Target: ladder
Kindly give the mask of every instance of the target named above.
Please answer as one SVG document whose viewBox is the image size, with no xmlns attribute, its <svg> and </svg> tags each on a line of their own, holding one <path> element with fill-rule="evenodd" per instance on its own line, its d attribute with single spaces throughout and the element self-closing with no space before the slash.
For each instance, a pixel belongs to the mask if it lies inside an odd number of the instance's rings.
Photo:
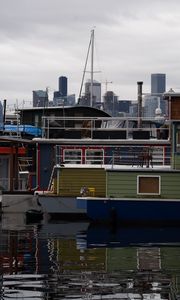
<svg viewBox="0 0 180 300">
<path fill-rule="evenodd" d="M 30 166 L 31 168 L 32 164 L 32 158 L 30 157 L 19 157 L 18 160 L 19 171 L 23 172 L 24 171 L 28 171 L 29 169 Z"/>
<path fill-rule="evenodd" d="M 51 191 L 52 189 L 54 176 L 55 174 L 55 170 L 57 169 L 56 164 L 54 167 L 53 165 L 53 170 L 52 170 L 49 182 L 48 187 L 48 189 L 46 190 Z"/>
</svg>

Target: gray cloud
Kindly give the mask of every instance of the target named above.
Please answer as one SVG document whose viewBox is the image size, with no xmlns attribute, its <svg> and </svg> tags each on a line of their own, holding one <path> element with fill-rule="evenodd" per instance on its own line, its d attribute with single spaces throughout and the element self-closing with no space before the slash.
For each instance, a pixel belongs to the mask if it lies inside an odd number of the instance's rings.
<svg viewBox="0 0 180 300">
<path fill-rule="evenodd" d="M 0 21 L 0 63 L 1 67 L 0 84 L 0 99 L 8 98 L 10 103 L 17 99 L 32 99 L 32 89 L 45 89 L 48 85 L 52 93 L 57 87 L 57 80 L 60 75 L 66 75 L 69 80 L 69 92 L 78 94 L 91 30 L 95 25 L 95 69 L 102 71 L 95 75 L 96 79 L 105 82 L 105 80 L 114 82 L 108 87 L 112 89 L 122 98 L 136 98 L 136 83 L 139 79 L 144 81 L 144 88 L 149 89 L 150 83 L 150 74 L 154 72 L 163 72 L 167 74 L 167 87 L 179 86 L 178 81 L 180 66 L 179 58 L 180 38 L 180 2 L 164 0 L 130 0 L 126 1 L 122 0 L 93 0 L 89 1 L 85 0 L 1 0 Z"/>
</svg>

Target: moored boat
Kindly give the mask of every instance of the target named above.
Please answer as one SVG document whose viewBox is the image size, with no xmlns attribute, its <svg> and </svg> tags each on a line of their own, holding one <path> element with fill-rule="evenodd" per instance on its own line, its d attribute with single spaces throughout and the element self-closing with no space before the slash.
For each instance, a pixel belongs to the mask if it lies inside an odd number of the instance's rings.
<svg viewBox="0 0 180 300">
<path fill-rule="evenodd" d="M 106 169 L 106 191 L 104 197 L 90 196 L 84 195 L 86 196 L 77 197 L 77 200 L 79 207 L 86 207 L 88 217 L 95 222 L 107 222 L 115 226 L 119 223 L 128 223 L 132 222 L 139 223 L 147 223 L 151 222 L 160 224 L 166 222 L 180 222 L 180 187 L 179 185 L 180 171 L 165 167 L 166 168 L 157 168 L 136 168 Z"/>
<path fill-rule="evenodd" d="M 85 207 L 78 207 L 76 204 L 76 198 L 81 195 L 83 187 L 88 188 L 89 196 L 106 197 L 106 169 L 136 169 L 140 168 L 147 169 L 153 168 L 154 170 L 157 166 L 168 167 L 170 164 L 170 156 L 171 146 L 168 137 L 161 139 L 157 138 L 157 128 L 151 126 L 139 132 L 138 136 L 132 138 L 134 130 L 132 127 L 132 120 L 129 120 L 127 128 L 104 128 L 104 123 L 108 123 L 112 124 L 112 118 L 86 118 L 95 126 L 90 129 L 88 127 L 88 133 L 92 133 L 91 137 L 84 136 L 84 130 L 87 128 L 82 128 L 81 136 L 70 138 L 50 138 L 46 137 L 40 138 L 36 138 L 32 141 L 37 144 L 36 161 L 36 193 L 43 208 L 46 213 L 54 217 L 59 214 L 63 217 L 80 218 L 84 215 L 88 215 Z M 65 122 L 70 126 L 72 120 L 74 124 L 83 124 L 84 120 L 77 118 L 70 118 Z M 72 128 L 68 127 L 62 130 L 69 132 L 76 133 L 76 127 Z M 124 118 L 123 122 L 119 120 L 115 120 L 115 124 L 123 124 Z M 149 131 L 147 139 L 143 133 Z M 94 125 L 98 123 L 99 128 Z M 101 181 L 100 185 L 98 186 L 99 181 Z"/>
<path fill-rule="evenodd" d="M 175 223 L 180 222 L 180 188 L 179 181 L 180 177 L 179 150 L 179 135 L 180 133 L 178 120 L 171 120 L 171 149 L 170 166 L 150 166 L 149 161 L 144 169 L 142 164 L 139 168 L 121 168 L 118 170 L 112 169 L 106 170 L 106 192 L 104 197 L 90 197 L 86 195 L 81 197 L 77 197 L 78 204 L 81 206 L 86 207 L 88 217 L 95 222 L 107 222 L 115 226 L 120 222 L 127 223 L 133 222 L 134 223 Z"/>
<path fill-rule="evenodd" d="M 42 138 L 36 138 L 32 140 L 36 146 L 36 164 L 35 185 L 37 188 L 35 192 L 38 196 L 40 202 L 47 213 L 52 215 L 59 214 L 72 217 L 79 214 L 84 214 L 96 220 L 103 218 L 109 221 L 109 215 L 106 211 L 106 207 L 101 207 L 104 201 L 108 204 L 107 208 L 115 221 L 120 220 L 119 213 L 117 206 L 121 200 L 126 201 L 125 204 L 131 203 L 138 210 L 138 205 L 145 205 L 145 209 L 141 207 L 142 220 L 147 207 L 146 203 L 153 205 L 164 202 L 167 204 L 169 200 L 174 200 L 174 203 L 178 203 L 180 193 L 178 185 L 180 167 L 178 149 L 179 149 L 178 140 L 179 129 L 178 128 L 179 121 L 172 120 L 172 115 L 169 120 L 165 120 L 162 127 L 162 121 L 155 120 L 150 122 L 141 118 L 141 121 L 132 119 L 126 120 L 118 118 L 115 120 L 107 117 L 88 117 L 82 118 L 70 117 L 64 118 L 64 116 L 57 119 L 57 124 L 54 117 L 50 116 L 45 119 L 44 124 L 56 124 L 55 130 L 58 137 L 52 134 L 52 127 L 48 125 L 49 127 L 44 126 L 44 134 Z M 104 188 L 100 191 L 98 184 L 101 178 Z M 158 212 L 158 218 L 154 217 L 154 213 L 148 218 L 152 221 L 152 217 L 159 220 L 160 212 Z M 168 220 L 177 221 L 178 215 L 173 219 L 171 215 Z M 127 215 L 123 214 L 124 219 L 130 220 Z M 141 221 L 138 214 L 136 220 Z M 150 214 L 150 207 L 146 212 Z M 164 219 L 167 219 L 165 212 L 164 213 Z M 172 187 L 168 184 L 172 181 Z M 175 216 L 174 211 L 170 214 Z M 167 206 L 166 211 L 170 211 Z M 148 219 L 146 215 L 143 219 Z M 171 107 L 171 113 L 174 111 Z M 97 173 L 101 170 L 101 174 Z"/>
<path fill-rule="evenodd" d="M 26 213 L 32 211 L 39 213 L 41 212 L 42 214 L 42 208 L 39 202 L 37 197 L 32 193 L 26 192 L 15 192 L 11 193 L 7 192 L 2 194 L 2 212 L 5 213 Z"/>
<path fill-rule="evenodd" d="M 38 196 L 38 200 L 42 207 L 44 212 L 51 217 L 64 219 L 63 218 L 67 219 L 68 218 L 72 220 L 74 219 L 78 220 L 82 219 L 87 218 L 86 208 L 82 207 L 78 207 L 76 201 L 76 197 L 80 195 L 82 188 L 88 186 L 92 185 L 92 193 L 95 185 L 96 191 L 100 195 L 104 195 L 105 183 L 105 176 L 104 169 L 99 166 L 82 165 L 78 166 L 76 165 L 72 165 L 62 166 L 58 165 L 54 167 L 54 174 L 52 177 L 52 181 L 49 190 L 45 191 L 37 191 L 34 193 Z"/>
<path fill-rule="evenodd" d="M 30 185 L 30 178 L 32 178 L 33 171 L 32 168 L 32 164 L 33 158 L 28 154 L 32 154 L 32 149 L 33 147 L 30 140 L 23 139 L 22 137 L 17 136 L 13 137 L 9 136 L 1 136 L 0 139 L 0 173 L 1 175 L 0 180 L 1 202 L 1 213 L 8 214 L 16 213 L 21 214 L 30 214 L 31 216 L 43 214 L 42 208 Z"/>
<path fill-rule="evenodd" d="M 122 170 L 127 171 L 135 170 L 138 172 L 152 170 L 162 167 L 163 170 L 170 168 L 170 144 L 169 140 L 150 139 L 146 140 L 142 139 L 102 139 L 50 139 L 44 138 L 35 140 L 38 145 L 38 157 L 37 164 L 38 168 L 37 181 L 36 185 L 39 188 L 34 192 L 37 194 L 44 211 L 48 214 L 54 217 L 61 213 L 61 217 L 80 218 L 87 215 L 86 205 L 80 206 L 76 204 L 76 198 L 82 194 L 83 187 L 88 189 L 88 196 L 99 197 L 103 198 L 107 197 L 106 178 L 110 171 L 114 172 Z M 53 160 L 58 162 L 52 166 L 52 155 L 54 154 Z M 117 130 L 114 131 L 118 134 Z"/>
</svg>

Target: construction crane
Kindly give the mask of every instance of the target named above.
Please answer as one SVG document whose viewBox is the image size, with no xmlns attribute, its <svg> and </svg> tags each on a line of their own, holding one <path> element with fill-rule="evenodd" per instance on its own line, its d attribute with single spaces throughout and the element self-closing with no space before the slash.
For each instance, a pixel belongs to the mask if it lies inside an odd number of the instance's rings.
<svg viewBox="0 0 180 300">
<path fill-rule="evenodd" d="M 110 81 L 109 81 L 105 80 L 107 81 L 101 83 L 105 84 L 105 94 L 107 91 L 108 84 L 112 84 L 114 82 Z"/>
</svg>

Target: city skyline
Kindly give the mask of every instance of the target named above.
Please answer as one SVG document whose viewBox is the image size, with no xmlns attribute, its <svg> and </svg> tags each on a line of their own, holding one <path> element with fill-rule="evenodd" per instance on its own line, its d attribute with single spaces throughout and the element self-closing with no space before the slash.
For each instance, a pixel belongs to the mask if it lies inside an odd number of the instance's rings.
<svg viewBox="0 0 180 300">
<path fill-rule="evenodd" d="M 86 2 L 82 0 L 52 0 L 18 0 L 14 1 L 2 0 L 0 15 L 0 35 L 1 39 L 0 46 L 1 67 L 0 86 L 0 100 L 7 99 L 8 103 L 14 103 L 18 98 L 18 102 L 32 100 L 32 91 L 49 89 L 50 94 L 57 90 L 59 76 L 66 76 L 68 80 L 68 86 L 69 94 L 76 94 L 76 99 L 78 98 L 91 30 L 95 28 L 94 70 L 99 72 L 94 74 L 94 79 L 102 83 L 102 96 L 106 88 L 106 81 L 110 82 L 107 89 L 114 91 L 120 99 L 137 99 L 137 81 L 143 80 L 143 92 L 151 92 L 151 73 L 165 73 L 167 80 L 167 90 L 171 88 L 178 91 L 180 87 L 179 80 L 180 69 L 179 54 L 179 33 L 180 23 L 179 12 L 180 5 L 179 1 L 155 0 L 149 2 L 145 0 L 130 0 L 126 3 L 121 0 L 112 0 L 111 2 L 104 0 Z M 90 74 L 86 74 L 86 79 L 90 78 Z"/>
</svg>

